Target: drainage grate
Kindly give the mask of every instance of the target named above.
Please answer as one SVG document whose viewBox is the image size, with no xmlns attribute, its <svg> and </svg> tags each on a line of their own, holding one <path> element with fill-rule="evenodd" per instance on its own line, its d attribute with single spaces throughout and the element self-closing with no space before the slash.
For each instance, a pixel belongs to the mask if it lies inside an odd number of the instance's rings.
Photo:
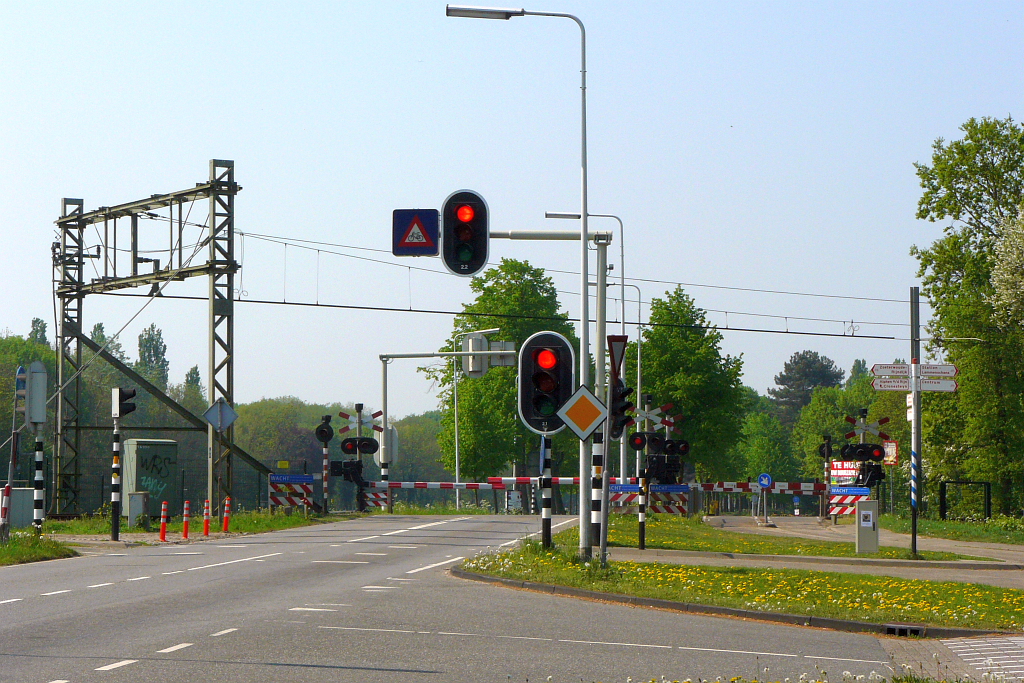
<svg viewBox="0 0 1024 683">
<path fill-rule="evenodd" d="M 924 637 L 924 627 L 916 625 L 904 624 L 886 624 L 885 629 L 886 635 L 905 637 Z"/>
</svg>

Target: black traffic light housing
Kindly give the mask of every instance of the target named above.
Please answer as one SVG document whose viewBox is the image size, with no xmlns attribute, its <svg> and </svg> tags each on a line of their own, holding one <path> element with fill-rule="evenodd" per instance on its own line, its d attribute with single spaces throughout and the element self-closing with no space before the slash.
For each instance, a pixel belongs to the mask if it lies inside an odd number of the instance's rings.
<svg viewBox="0 0 1024 683">
<path fill-rule="evenodd" d="M 330 442 L 334 434 L 333 428 L 329 424 L 331 420 L 331 415 L 324 415 L 322 418 L 322 423 L 315 428 L 315 437 L 325 446 Z"/>
<path fill-rule="evenodd" d="M 369 437 L 353 437 L 342 440 L 341 447 L 342 453 L 346 455 L 371 455 L 377 452 L 379 448 L 379 444 L 376 439 Z"/>
<path fill-rule="evenodd" d="M 676 439 L 667 439 L 661 434 L 657 432 L 636 432 L 629 437 L 627 442 L 630 448 L 636 451 L 641 451 L 646 448 L 649 455 L 663 455 L 684 457 L 689 454 L 690 446 L 686 440 Z"/>
<path fill-rule="evenodd" d="M 462 276 L 472 276 L 483 270 L 488 261 L 489 239 L 489 212 L 486 202 L 478 193 L 468 190 L 461 190 L 453 193 L 445 200 L 442 211 L 441 244 L 441 255 L 445 266 L 451 273 Z"/>
<path fill-rule="evenodd" d="M 127 389 L 116 387 L 112 389 L 112 418 L 121 418 L 136 410 L 136 403 L 130 402 L 136 395 L 136 389 Z"/>
<path fill-rule="evenodd" d="M 818 453 L 821 458 L 831 461 L 832 456 L 832 452 L 831 435 L 823 435 L 823 443 L 819 445 Z"/>
<path fill-rule="evenodd" d="M 859 471 L 857 479 L 855 483 L 856 486 L 871 488 L 879 484 L 886 476 L 880 463 L 870 462 L 862 462 L 859 467 Z"/>
<path fill-rule="evenodd" d="M 575 391 L 575 356 L 572 346 L 565 337 L 555 332 L 543 331 L 530 336 L 522 345 L 519 355 L 518 392 L 518 409 L 521 420 L 528 429 L 538 434 L 549 436 L 563 430 L 565 425 L 556 413 Z"/>
<path fill-rule="evenodd" d="M 611 439 L 616 440 L 622 437 L 624 429 L 634 423 L 634 418 L 626 413 L 634 408 L 634 404 L 628 400 L 629 395 L 633 393 L 634 389 L 626 386 L 621 378 L 617 378 L 611 389 L 611 395 L 609 435 Z"/>
</svg>

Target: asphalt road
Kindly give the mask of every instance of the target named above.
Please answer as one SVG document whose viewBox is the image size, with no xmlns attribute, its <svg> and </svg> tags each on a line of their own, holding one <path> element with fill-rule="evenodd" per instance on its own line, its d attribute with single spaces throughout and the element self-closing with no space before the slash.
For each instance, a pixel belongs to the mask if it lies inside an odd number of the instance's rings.
<svg viewBox="0 0 1024 683">
<path fill-rule="evenodd" d="M 887 652 L 875 637 L 723 618 L 694 616 L 544 595 L 456 579 L 444 571 L 462 558 L 509 543 L 538 529 L 538 518 L 513 516 L 466 517 L 374 516 L 361 519 L 248 537 L 235 542 L 211 541 L 183 546 L 156 546 L 0 569 L 0 680 L 21 682 L 137 681 L 445 681 L 613 681 L 744 676 L 779 680 L 822 669 L 837 681 L 844 672 L 889 674 Z M 555 525 L 573 524 L 576 518 L 556 518 Z"/>
</svg>

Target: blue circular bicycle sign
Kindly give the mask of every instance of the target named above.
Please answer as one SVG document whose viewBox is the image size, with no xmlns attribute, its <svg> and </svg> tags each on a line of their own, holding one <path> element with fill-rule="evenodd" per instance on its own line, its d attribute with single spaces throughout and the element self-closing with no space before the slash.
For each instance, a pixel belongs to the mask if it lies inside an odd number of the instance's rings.
<svg viewBox="0 0 1024 683">
<path fill-rule="evenodd" d="M 767 473 L 763 473 L 758 476 L 757 482 L 760 487 L 766 489 L 772 487 L 772 480 L 771 476 Z"/>
</svg>

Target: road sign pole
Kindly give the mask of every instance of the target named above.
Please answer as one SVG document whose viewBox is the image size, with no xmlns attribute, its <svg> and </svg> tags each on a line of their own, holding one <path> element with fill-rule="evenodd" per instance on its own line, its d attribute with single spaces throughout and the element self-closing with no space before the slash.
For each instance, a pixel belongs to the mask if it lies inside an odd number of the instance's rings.
<svg viewBox="0 0 1024 683">
<path fill-rule="evenodd" d="M 920 344 L 920 318 L 919 287 L 912 287 L 910 291 L 911 343 L 911 387 L 913 419 L 912 424 L 911 481 L 911 556 L 917 556 L 917 529 L 919 490 L 923 482 L 920 481 L 921 467 L 921 424 L 919 372 Z"/>
<path fill-rule="evenodd" d="M 541 494 L 542 547 L 548 549 L 552 546 L 551 529 L 552 496 L 551 471 L 551 458 L 550 454 L 551 440 L 541 435 L 540 446 L 540 456 L 542 465 L 540 486 Z"/>
</svg>

